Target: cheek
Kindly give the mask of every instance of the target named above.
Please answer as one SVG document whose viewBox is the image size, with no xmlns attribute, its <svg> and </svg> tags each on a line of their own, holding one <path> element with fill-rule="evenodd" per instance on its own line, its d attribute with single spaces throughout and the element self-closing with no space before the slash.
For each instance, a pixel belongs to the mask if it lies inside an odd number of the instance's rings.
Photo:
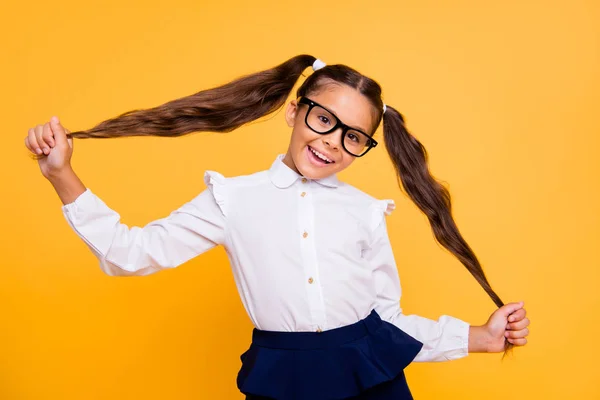
<svg viewBox="0 0 600 400">
<path fill-rule="evenodd" d="M 348 168 L 352 163 L 356 159 L 348 154 L 343 154 L 342 159 L 334 164 L 336 173 Z M 343 149 L 342 151 L 345 153 Z"/>
<path fill-rule="evenodd" d="M 294 148 L 299 149 L 309 143 L 313 141 L 319 137 L 319 135 L 313 132 L 307 128 L 303 126 L 296 126 L 292 133 L 291 141 Z"/>
<path fill-rule="evenodd" d="M 348 167 L 352 164 L 355 159 L 355 158 L 349 155 L 346 154 L 345 153 L 341 163 L 340 164 L 340 170 L 344 169 Z"/>
<path fill-rule="evenodd" d="M 298 148 L 302 145 L 303 139 L 303 135 L 300 129 L 296 128 L 293 131 L 290 139 L 292 148 Z"/>
</svg>

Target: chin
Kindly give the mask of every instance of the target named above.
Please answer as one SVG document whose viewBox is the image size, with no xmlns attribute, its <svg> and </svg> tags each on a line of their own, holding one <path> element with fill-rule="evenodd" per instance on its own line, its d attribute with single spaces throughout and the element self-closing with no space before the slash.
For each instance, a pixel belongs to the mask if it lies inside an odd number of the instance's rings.
<svg viewBox="0 0 600 400">
<path fill-rule="evenodd" d="M 303 160 L 297 163 L 296 162 L 296 167 L 302 176 L 306 177 L 306 178 L 315 180 L 324 178 L 333 174 L 337 173 L 337 169 L 332 167 L 333 166 L 327 167 L 315 167 L 305 160 Z"/>
<path fill-rule="evenodd" d="M 307 178 L 312 179 L 316 179 L 320 178 L 318 172 L 313 169 L 308 164 L 307 166 L 305 162 L 298 162 L 300 163 L 296 163 L 296 167 L 301 175 Z"/>
</svg>

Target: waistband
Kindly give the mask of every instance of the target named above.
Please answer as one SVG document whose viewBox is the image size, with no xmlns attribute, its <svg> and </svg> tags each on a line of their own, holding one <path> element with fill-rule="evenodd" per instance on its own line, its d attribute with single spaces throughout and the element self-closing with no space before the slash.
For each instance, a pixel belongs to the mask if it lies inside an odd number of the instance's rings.
<svg viewBox="0 0 600 400">
<path fill-rule="evenodd" d="M 252 344 L 262 347 L 292 350 L 290 349 L 302 350 L 328 348 L 336 347 L 348 342 L 353 341 L 365 336 L 370 333 L 373 333 L 382 325 L 383 321 L 374 309 L 368 316 L 357 322 L 349 325 L 320 332 L 282 332 L 261 330 L 254 328 L 252 334 Z"/>
</svg>

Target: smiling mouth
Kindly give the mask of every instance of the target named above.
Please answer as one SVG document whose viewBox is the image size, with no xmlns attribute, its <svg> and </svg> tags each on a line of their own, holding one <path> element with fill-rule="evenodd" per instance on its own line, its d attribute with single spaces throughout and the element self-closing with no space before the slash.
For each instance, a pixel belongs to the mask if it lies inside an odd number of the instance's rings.
<svg viewBox="0 0 600 400">
<path fill-rule="evenodd" d="M 312 148 L 312 147 L 307 145 L 308 150 L 312 159 L 319 163 L 326 164 L 330 164 L 334 163 L 334 161 L 326 157 L 326 156 Z"/>
</svg>

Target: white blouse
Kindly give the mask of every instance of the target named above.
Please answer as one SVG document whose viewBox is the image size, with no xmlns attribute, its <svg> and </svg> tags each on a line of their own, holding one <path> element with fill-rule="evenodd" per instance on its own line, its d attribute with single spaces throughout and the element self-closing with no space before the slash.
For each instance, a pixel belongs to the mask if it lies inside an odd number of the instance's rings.
<svg viewBox="0 0 600 400">
<path fill-rule="evenodd" d="M 442 361 L 460 358 L 468 354 L 469 323 L 444 314 L 436 321 L 415 315 L 404 315 L 400 306 L 401 286 L 384 218 L 395 208 L 393 200 L 378 200 L 350 185 L 339 181 L 335 175 L 319 180 L 305 179 L 282 162 L 283 155 L 278 155 L 270 169 L 249 175 L 227 178 L 217 172 L 207 171 L 204 178 L 208 188 L 166 217 L 152 222 L 143 227 L 130 227 L 120 222 L 120 215 L 109 207 L 88 188 L 73 202 L 61 207 L 69 224 L 99 259 L 101 269 L 110 276 L 147 275 L 165 268 L 174 268 L 218 245 L 223 245 L 227 253 L 242 302 L 255 327 L 262 330 L 281 331 L 322 331 L 344 326 L 365 318 L 373 308 L 384 319 L 425 344 L 414 361 Z"/>
</svg>

